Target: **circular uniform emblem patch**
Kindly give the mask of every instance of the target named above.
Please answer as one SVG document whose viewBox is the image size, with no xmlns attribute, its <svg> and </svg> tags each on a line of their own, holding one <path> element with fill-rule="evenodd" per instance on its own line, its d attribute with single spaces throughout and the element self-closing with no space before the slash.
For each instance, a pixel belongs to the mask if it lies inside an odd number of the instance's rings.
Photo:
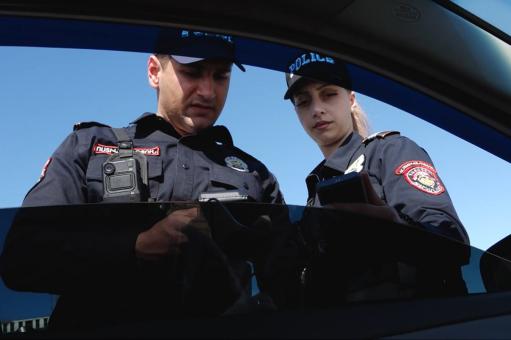
<svg viewBox="0 0 511 340">
<path fill-rule="evenodd" d="M 402 175 L 409 184 L 416 189 L 432 195 L 439 195 L 446 191 L 437 175 L 435 168 L 430 164 L 426 162 L 418 160 L 410 160 L 412 161 L 407 161 L 398 166 L 395 170 L 395 175 Z"/>
<path fill-rule="evenodd" d="M 245 162 L 237 157 L 233 156 L 230 156 L 225 158 L 225 162 L 228 167 L 238 171 L 244 172 L 248 172 L 249 171 L 248 166 Z"/>
</svg>

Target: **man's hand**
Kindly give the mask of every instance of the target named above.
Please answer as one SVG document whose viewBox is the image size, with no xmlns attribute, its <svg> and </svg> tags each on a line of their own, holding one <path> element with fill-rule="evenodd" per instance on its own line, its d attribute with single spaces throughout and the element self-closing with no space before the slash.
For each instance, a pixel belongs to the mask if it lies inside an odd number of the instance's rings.
<svg viewBox="0 0 511 340">
<path fill-rule="evenodd" d="M 149 229 L 139 234 L 136 241 L 135 248 L 136 256 L 144 259 L 155 260 L 163 256 L 171 254 L 179 254 L 182 246 L 189 240 L 183 231 L 199 215 L 197 206 L 189 209 L 176 210 L 172 212 L 164 218 L 156 223 Z"/>
</svg>

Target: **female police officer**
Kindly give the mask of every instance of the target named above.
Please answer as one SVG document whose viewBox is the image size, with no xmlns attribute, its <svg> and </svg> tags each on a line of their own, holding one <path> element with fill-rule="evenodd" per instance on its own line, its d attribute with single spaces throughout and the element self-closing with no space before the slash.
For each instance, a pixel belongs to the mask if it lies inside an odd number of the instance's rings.
<svg viewBox="0 0 511 340">
<path fill-rule="evenodd" d="M 304 291 L 302 295 L 305 306 L 326 307 L 351 301 L 400 298 L 418 296 L 455 295 L 467 293 L 460 269 L 467 259 L 464 248 L 453 257 L 451 247 L 446 247 L 446 256 L 431 257 L 422 246 L 426 238 L 406 238 L 407 233 L 392 233 L 405 230 L 391 222 L 413 225 L 467 244 L 468 236 L 457 216 L 448 194 L 427 153 L 411 140 L 394 131 L 367 136 L 367 120 L 356 101 L 345 66 L 337 60 L 314 52 L 304 52 L 292 61 L 286 75 L 287 89 L 284 98 L 291 100 L 303 128 L 319 147 L 325 158 L 306 178 L 309 206 L 328 206 L 356 214 L 348 215 L 329 210 L 311 210 L 300 226 L 302 231 L 312 230 L 319 224 L 320 230 L 329 225 L 341 225 L 345 228 L 333 228 L 335 237 L 330 233 L 316 241 L 318 246 L 311 248 L 309 258 L 302 268 L 301 279 Z M 346 178 L 360 178 L 359 185 L 343 191 L 338 185 L 334 191 L 331 185 L 346 183 Z M 381 223 L 382 231 L 365 222 L 362 216 L 377 218 Z M 391 238 L 383 240 L 387 232 L 393 235 L 393 246 L 387 244 Z M 407 248 L 400 246 L 410 241 L 416 243 Z M 354 236 L 357 232 L 361 227 L 363 236 Z M 434 247 L 437 253 L 443 253 L 438 247 Z M 358 262 L 359 255 L 365 259 Z"/>
<path fill-rule="evenodd" d="M 305 52 L 297 57 L 290 65 L 286 78 L 288 88 L 284 98 L 290 99 L 305 131 L 318 145 L 325 158 L 319 165 L 314 168 L 306 180 L 308 191 L 308 206 L 321 206 L 316 191 L 316 184 L 323 180 L 356 172 L 367 173 L 371 185 L 378 197 L 373 198 L 371 203 L 384 203 L 395 210 L 401 219 L 408 223 L 417 224 L 431 231 L 468 243 L 468 236 L 457 216 L 448 194 L 427 153 L 411 140 L 394 131 L 378 133 L 367 137 L 368 126 L 366 116 L 357 103 L 355 93 L 350 90 L 350 82 L 344 65 L 336 59 L 312 52 Z"/>
<path fill-rule="evenodd" d="M 365 114 L 358 105 L 345 66 L 336 59 L 313 52 L 303 52 L 290 63 L 286 76 L 287 88 L 284 98 L 290 99 L 305 131 L 318 145 L 325 158 L 306 178 L 308 193 L 307 206 L 328 206 L 357 214 L 347 215 L 331 210 L 309 210 L 300 223 L 302 235 L 308 235 L 311 240 L 307 257 L 301 269 L 302 297 L 305 306 L 326 307 L 350 301 L 397 298 L 443 294 L 464 294 L 466 290 L 459 267 L 467 261 L 464 250 L 460 260 L 452 260 L 448 254 L 442 262 L 427 258 L 424 262 L 408 262 L 412 258 L 423 258 L 428 251 L 410 256 L 398 249 L 389 252 L 388 239 L 384 240 L 372 234 L 385 235 L 390 232 L 396 248 L 408 242 L 403 233 L 391 234 L 402 227 L 384 228 L 391 226 L 386 221 L 405 223 L 469 244 L 468 236 L 457 215 L 450 199 L 427 153 L 414 142 L 395 131 L 378 133 L 367 137 L 368 124 Z M 372 227 L 368 228 L 361 215 L 381 221 L 382 232 Z M 318 235 L 315 228 L 322 229 L 331 225 L 344 227 L 332 229 L 336 237 Z M 359 178 L 358 186 L 347 189 L 338 183 L 346 183 L 347 178 Z M 364 229 L 362 239 L 354 235 L 359 228 Z M 365 260 L 357 262 L 357 257 L 362 255 Z M 354 227 L 354 234 L 349 232 L 350 225 Z M 412 249 L 424 249 L 415 244 Z"/>
</svg>

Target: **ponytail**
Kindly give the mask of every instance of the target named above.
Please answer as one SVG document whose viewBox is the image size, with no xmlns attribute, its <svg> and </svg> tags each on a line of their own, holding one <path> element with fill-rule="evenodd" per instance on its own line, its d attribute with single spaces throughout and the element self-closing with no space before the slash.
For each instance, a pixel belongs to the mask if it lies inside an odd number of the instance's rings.
<svg viewBox="0 0 511 340">
<path fill-rule="evenodd" d="M 351 108 L 353 127 L 356 132 L 364 138 L 368 136 L 369 132 L 369 124 L 368 119 L 366 114 L 358 103 L 355 98 L 355 101 Z"/>
</svg>

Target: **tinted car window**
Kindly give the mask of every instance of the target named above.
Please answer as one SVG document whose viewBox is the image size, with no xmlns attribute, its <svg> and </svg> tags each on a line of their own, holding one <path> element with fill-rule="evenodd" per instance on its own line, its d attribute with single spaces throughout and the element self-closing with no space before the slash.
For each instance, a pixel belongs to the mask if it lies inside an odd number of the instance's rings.
<svg viewBox="0 0 511 340">
<path fill-rule="evenodd" d="M 71 42 L 66 34 L 41 44 L 47 47 L 1 47 L 4 62 L 0 67 L 3 76 L 0 89 L 3 94 L 4 123 L 0 127 L 0 138 L 7 152 L 0 173 L 2 192 L 0 199 L 2 236 L 6 233 L 19 210 L 8 207 L 18 207 L 27 191 L 37 182 L 43 165 L 53 151 L 78 121 L 96 121 L 119 127 L 127 124 L 145 111 L 155 111 L 155 92 L 147 85 L 146 62 L 158 30 L 150 27 L 128 27 L 120 25 L 99 25 L 96 32 L 111 32 L 113 37 L 137 35 L 144 44 L 137 46 L 106 36 L 88 46 L 83 38 Z M 509 160 L 509 140 L 485 126 L 476 123 L 451 107 L 358 66 L 348 64 L 361 104 L 369 116 L 373 131 L 397 130 L 415 140 L 430 153 L 476 248 L 486 249 L 508 234 L 507 223 L 510 218 L 504 194 L 511 190 L 511 184 L 506 180 L 511 174 L 510 166 L 504 159 Z M 218 123 L 229 127 L 237 144 L 263 161 L 278 178 L 288 205 L 303 205 L 307 197 L 303 179 L 322 158 L 319 151 L 302 130 L 291 105 L 282 98 L 285 91 L 284 72 L 289 59 L 299 49 L 241 38 L 241 57 L 248 65 L 246 74 L 234 69 L 227 105 Z M 2 320 L 25 318 L 47 315 L 53 307 L 55 297 L 12 292 L 4 289 L 3 293 L 11 298 L 3 311 Z M 473 248 L 469 250 L 458 245 L 463 255 L 459 265 L 468 293 L 482 293 L 487 291 L 479 268 L 482 251 Z M 290 207 L 291 220 L 299 221 L 305 214 L 304 207 Z M 439 125 L 451 132 L 467 138 L 473 133 L 475 146 L 422 119 Z M 34 27 L 57 27 L 62 24 L 58 20 L 45 22 L 35 21 Z M 429 261 L 443 254 L 433 245 Z M 13 42 L 4 41 L 4 45 L 16 45 L 16 32 L 12 32 Z M 52 47 L 61 45 L 71 47 L 64 49 Z M 25 43 L 33 37 L 29 34 L 25 38 Z M 385 248 L 387 243 L 383 242 L 377 246 Z M 428 247 L 422 255 L 428 258 Z M 479 147 L 487 147 L 492 153 L 485 151 Z M 441 244 L 451 244 L 446 240 L 440 240 Z"/>
</svg>

